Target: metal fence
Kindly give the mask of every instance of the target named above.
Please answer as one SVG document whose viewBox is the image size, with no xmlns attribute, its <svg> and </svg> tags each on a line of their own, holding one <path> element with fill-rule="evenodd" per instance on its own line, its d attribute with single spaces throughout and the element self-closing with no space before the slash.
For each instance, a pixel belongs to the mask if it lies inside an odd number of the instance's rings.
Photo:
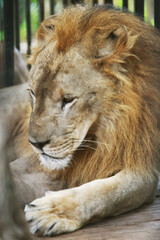
<svg viewBox="0 0 160 240">
<path fill-rule="evenodd" d="M 1 45 L 1 53 L 3 57 L 1 61 L 2 61 L 0 69 L 0 87 L 9 86 L 13 85 L 13 81 L 14 61 L 13 53 L 14 45 L 18 49 L 20 49 L 20 8 L 19 8 L 21 0 L 0 0 L 0 27 L 1 35 L 4 33 L 4 37 L 0 37 Z M 32 25 L 31 16 L 31 6 L 32 0 L 24 0 L 25 10 L 26 33 L 26 41 L 27 47 L 26 54 L 29 55 L 31 54 L 31 46 L 32 38 L 31 23 Z M 36 1 L 38 14 L 38 19 L 39 23 L 42 22 L 45 16 L 45 9 L 46 1 L 49 3 L 49 15 L 54 14 L 56 9 L 57 0 L 38 0 L 34 0 L 34 4 Z M 84 4 L 89 3 L 87 4 L 93 5 L 101 3 L 105 4 L 107 3 L 114 4 L 114 0 L 90 0 L 86 1 L 80 0 L 81 1 L 75 0 L 61 0 L 61 7 L 65 7 L 70 4 L 78 4 L 76 3 Z M 154 8 L 154 23 L 155 27 L 160 28 L 160 0 L 153 0 Z M 134 12 L 144 18 L 145 1 L 143 0 L 134 0 Z M 128 8 L 129 0 L 121 0 L 122 4 L 121 8 Z M 3 50 L 3 55 L 2 53 Z"/>
</svg>

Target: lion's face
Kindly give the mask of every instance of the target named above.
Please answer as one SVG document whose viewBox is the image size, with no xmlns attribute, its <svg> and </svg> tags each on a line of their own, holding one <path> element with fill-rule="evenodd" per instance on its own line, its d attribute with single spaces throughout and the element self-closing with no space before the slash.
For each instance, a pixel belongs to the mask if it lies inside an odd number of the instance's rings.
<svg viewBox="0 0 160 240">
<path fill-rule="evenodd" d="M 81 144 L 88 133 L 92 134 L 92 127 L 98 118 L 102 106 L 99 101 L 104 90 L 103 83 L 99 88 L 100 84 L 107 80 L 99 72 L 94 69 L 90 61 L 81 53 L 79 48 L 73 48 L 65 54 L 59 54 L 53 51 L 53 46 L 49 44 L 37 57 L 36 61 L 32 68 L 30 76 L 30 89 L 32 111 L 29 128 L 29 140 L 34 147 L 35 151 L 39 153 L 42 163 L 52 169 L 56 168 L 59 169 L 67 166 L 71 159 L 74 152 Z"/>
</svg>

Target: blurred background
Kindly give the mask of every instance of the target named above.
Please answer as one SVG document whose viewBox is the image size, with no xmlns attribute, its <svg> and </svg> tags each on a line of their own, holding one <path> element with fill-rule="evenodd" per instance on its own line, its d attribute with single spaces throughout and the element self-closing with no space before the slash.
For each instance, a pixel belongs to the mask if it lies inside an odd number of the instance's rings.
<svg viewBox="0 0 160 240">
<path fill-rule="evenodd" d="M 39 25 L 44 19 L 50 15 L 57 13 L 58 11 L 71 4 L 86 4 L 90 6 L 97 4 L 104 4 L 109 3 L 121 9 L 127 9 L 131 12 L 134 12 L 138 15 L 142 17 L 146 21 L 159 28 L 160 26 L 160 0 L 85 0 L 81 1 L 73 0 L 8 0 L 0 0 L 0 88 L 17 84 L 23 82 L 27 81 L 27 77 L 29 68 L 26 64 L 26 60 L 31 53 L 31 46 L 34 45 L 35 40 L 36 36 L 36 32 Z"/>
</svg>

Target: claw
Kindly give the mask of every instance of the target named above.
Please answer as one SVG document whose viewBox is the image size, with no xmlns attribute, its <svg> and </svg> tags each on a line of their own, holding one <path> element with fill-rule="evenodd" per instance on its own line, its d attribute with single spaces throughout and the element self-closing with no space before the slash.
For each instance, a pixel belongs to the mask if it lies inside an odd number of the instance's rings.
<svg viewBox="0 0 160 240">
<path fill-rule="evenodd" d="M 29 223 L 30 223 L 34 221 L 36 219 L 34 218 L 30 218 L 32 219 L 26 221 Z"/>
<path fill-rule="evenodd" d="M 32 204 L 27 204 L 28 207 L 36 207 L 36 205 Z"/>
<path fill-rule="evenodd" d="M 27 208 L 33 208 L 37 206 L 33 204 L 26 204 L 24 210 L 25 213 L 27 210 Z"/>
<path fill-rule="evenodd" d="M 49 228 L 47 231 L 48 233 L 57 223 L 58 222 L 54 222 Z"/>
<path fill-rule="evenodd" d="M 39 232 L 40 228 L 37 228 L 34 233 L 35 234 Z"/>
</svg>

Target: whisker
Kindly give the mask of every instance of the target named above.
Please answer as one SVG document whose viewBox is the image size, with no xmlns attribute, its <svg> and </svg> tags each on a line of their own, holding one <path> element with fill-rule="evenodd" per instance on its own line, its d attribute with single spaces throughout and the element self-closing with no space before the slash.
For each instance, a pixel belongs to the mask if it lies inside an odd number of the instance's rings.
<svg viewBox="0 0 160 240">
<path fill-rule="evenodd" d="M 92 150 L 95 150 L 96 152 L 97 149 L 88 145 L 85 145 L 81 144 L 80 146 L 84 148 L 88 148 Z"/>
<path fill-rule="evenodd" d="M 86 145 L 85 147 L 90 149 L 96 151 L 97 149 Z"/>
<path fill-rule="evenodd" d="M 84 151 L 84 148 L 79 148 L 76 150 L 80 151 Z"/>
<path fill-rule="evenodd" d="M 71 144 L 62 149 L 57 150 L 59 151 L 53 149 L 51 150 L 45 150 L 45 154 L 46 153 L 51 156 L 54 155 L 55 156 L 56 155 L 60 155 L 65 152 L 66 154 L 67 152 L 68 151 L 72 149 L 72 145 Z"/>
<path fill-rule="evenodd" d="M 62 144 L 52 148 L 53 149 L 56 151 L 63 150 L 67 147 L 71 145 L 73 141 L 72 139 L 68 139 L 70 140 L 66 141 Z M 47 148 L 46 146 L 45 150 L 50 151 L 50 148 Z"/>
<path fill-rule="evenodd" d="M 96 140 L 82 139 L 84 140 L 78 139 L 73 139 L 73 141 L 79 141 L 80 143 L 80 141 L 93 143 L 105 145 L 103 146 L 107 146 L 107 144 L 102 142 L 100 142 Z"/>
</svg>

